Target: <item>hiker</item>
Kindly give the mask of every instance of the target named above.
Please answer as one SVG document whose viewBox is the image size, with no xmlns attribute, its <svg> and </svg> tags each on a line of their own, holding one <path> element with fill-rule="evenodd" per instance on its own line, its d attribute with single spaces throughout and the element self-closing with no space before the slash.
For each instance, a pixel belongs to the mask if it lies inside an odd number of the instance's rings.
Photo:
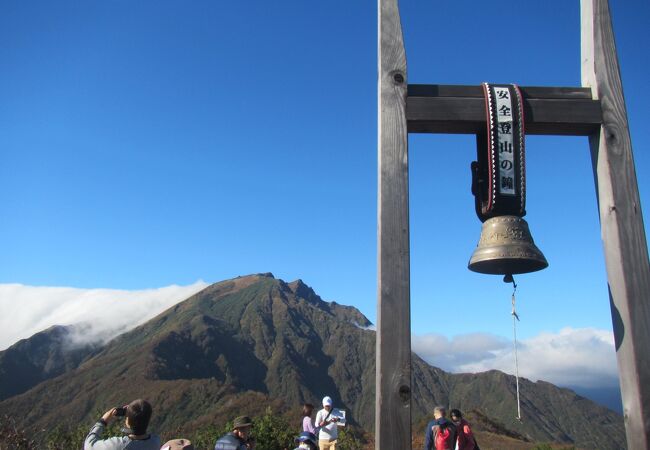
<svg viewBox="0 0 650 450">
<path fill-rule="evenodd" d="M 300 445 L 293 450 L 301 450 L 305 449 L 310 450 L 318 450 L 318 447 L 316 443 L 316 438 L 315 434 L 307 431 L 303 431 L 294 441 Z"/>
<path fill-rule="evenodd" d="M 438 406 L 434 408 L 434 420 L 428 423 L 426 430 L 424 450 L 454 450 L 456 443 L 456 429 L 454 424 L 446 418 L 446 409 L 442 406 Z"/>
<path fill-rule="evenodd" d="M 325 396 L 322 401 L 323 409 L 319 410 L 316 416 L 315 425 L 319 427 L 318 442 L 319 450 L 335 450 L 337 441 L 338 433 L 337 425 L 338 417 L 332 416 L 333 403 L 331 398 L 329 396 Z"/>
<path fill-rule="evenodd" d="M 460 410 L 456 409 L 452 409 L 450 412 L 450 417 L 453 423 L 455 424 L 457 433 L 457 450 L 475 450 L 477 447 L 476 441 L 468 422 L 464 419 Z"/>
<path fill-rule="evenodd" d="M 302 431 L 311 433 L 315 435 L 316 431 L 313 423 L 311 418 L 313 411 L 313 405 L 310 403 L 306 403 L 303 405 L 302 414 L 303 418 L 302 423 Z"/>
<path fill-rule="evenodd" d="M 138 399 L 122 407 L 116 407 L 112 408 L 105 413 L 92 428 L 85 439 L 84 446 L 84 450 L 123 450 L 127 448 L 130 450 L 160 450 L 160 440 L 159 436 L 146 433 L 152 412 L 152 407 L 146 400 Z M 125 434 L 125 436 L 101 439 L 101 436 L 108 425 L 113 421 L 118 420 L 125 416 L 125 426 L 122 430 Z"/>
<path fill-rule="evenodd" d="M 196 450 L 192 444 L 189 440 L 185 439 L 174 439 L 167 442 L 162 446 L 160 450 Z"/>
<path fill-rule="evenodd" d="M 252 420 L 247 416 L 240 416 L 234 419 L 233 427 L 233 431 L 226 434 L 216 441 L 215 450 L 252 450 L 255 446 L 255 441 L 250 434 L 252 427 Z"/>
</svg>

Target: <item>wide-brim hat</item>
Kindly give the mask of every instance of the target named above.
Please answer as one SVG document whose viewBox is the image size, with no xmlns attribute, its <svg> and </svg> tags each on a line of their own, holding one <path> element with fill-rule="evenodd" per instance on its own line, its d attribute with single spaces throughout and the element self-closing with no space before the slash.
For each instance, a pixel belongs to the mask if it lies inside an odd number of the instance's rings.
<svg viewBox="0 0 650 450">
<path fill-rule="evenodd" d="M 186 439 L 174 439 L 165 443 L 161 448 L 161 450 L 194 450 L 194 447 L 190 441 Z"/>
<path fill-rule="evenodd" d="M 301 442 L 309 442 L 313 444 L 313 445 L 317 445 L 316 438 L 314 434 L 310 432 L 304 431 L 305 432 L 301 432 L 299 436 L 294 439 L 296 440 L 294 440 L 296 443 Z"/>
<path fill-rule="evenodd" d="M 252 426 L 252 421 L 250 417 L 246 416 L 240 416 L 234 419 L 233 428 L 241 428 L 249 426 Z"/>
</svg>

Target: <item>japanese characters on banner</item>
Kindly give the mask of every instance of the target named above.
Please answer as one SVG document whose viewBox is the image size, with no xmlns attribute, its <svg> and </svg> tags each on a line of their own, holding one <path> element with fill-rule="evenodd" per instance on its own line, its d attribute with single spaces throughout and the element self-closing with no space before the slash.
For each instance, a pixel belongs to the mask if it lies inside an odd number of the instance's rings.
<svg viewBox="0 0 650 450">
<path fill-rule="evenodd" d="M 499 157 L 498 169 L 499 173 L 497 184 L 499 191 L 502 195 L 515 195 L 514 176 L 513 130 L 513 118 L 511 97 L 508 87 L 492 87 L 496 101 L 496 116 L 497 122 L 496 127 L 497 133 L 496 140 Z"/>
<path fill-rule="evenodd" d="M 473 181 L 472 190 L 476 199 L 476 213 L 482 221 L 501 215 L 513 215 L 521 217 L 525 216 L 525 168 L 523 103 L 520 89 L 515 85 L 491 85 L 484 82 L 483 87 L 485 98 L 487 124 L 486 133 L 477 136 L 477 161 L 472 164 Z"/>
</svg>

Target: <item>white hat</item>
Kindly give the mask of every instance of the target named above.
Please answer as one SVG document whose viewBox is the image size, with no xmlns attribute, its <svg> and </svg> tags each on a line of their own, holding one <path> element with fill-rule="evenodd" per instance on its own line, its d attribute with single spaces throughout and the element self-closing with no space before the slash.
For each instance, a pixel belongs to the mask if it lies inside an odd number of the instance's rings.
<svg viewBox="0 0 650 450">
<path fill-rule="evenodd" d="M 167 442 L 161 448 L 161 450 L 194 450 L 194 447 L 189 440 L 185 439 L 175 439 Z"/>
<path fill-rule="evenodd" d="M 322 405 L 325 406 L 332 406 L 333 403 L 331 398 L 329 396 L 325 396 L 322 401 Z"/>
</svg>

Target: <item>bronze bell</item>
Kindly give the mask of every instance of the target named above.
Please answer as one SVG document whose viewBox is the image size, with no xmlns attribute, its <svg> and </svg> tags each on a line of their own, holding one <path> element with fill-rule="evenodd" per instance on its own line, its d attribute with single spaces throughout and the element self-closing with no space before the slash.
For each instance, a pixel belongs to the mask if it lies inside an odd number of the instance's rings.
<svg viewBox="0 0 650 450">
<path fill-rule="evenodd" d="M 496 274 L 509 275 L 527 273 L 541 270 L 547 267 L 548 263 L 541 251 L 535 245 L 527 223 L 523 218 L 512 215 L 505 215 L 489 218 L 483 223 L 479 242 L 469 261 L 468 268 L 475 272 L 487 274 Z"/>
<path fill-rule="evenodd" d="M 512 275 L 542 270 L 548 266 L 545 257 L 535 245 L 526 222 L 522 217 L 526 215 L 525 136 L 523 94 L 517 85 L 495 85 L 483 82 L 486 111 L 486 131 L 477 134 L 477 161 L 471 163 L 472 177 L 472 193 L 475 198 L 475 209 L 478 217 L 483 222 L 480 240 L 469 261 L 468 268 L 473 271 L 486 274 L 506 275 L 506 281 L 513 282 Z"/>
</svg>

